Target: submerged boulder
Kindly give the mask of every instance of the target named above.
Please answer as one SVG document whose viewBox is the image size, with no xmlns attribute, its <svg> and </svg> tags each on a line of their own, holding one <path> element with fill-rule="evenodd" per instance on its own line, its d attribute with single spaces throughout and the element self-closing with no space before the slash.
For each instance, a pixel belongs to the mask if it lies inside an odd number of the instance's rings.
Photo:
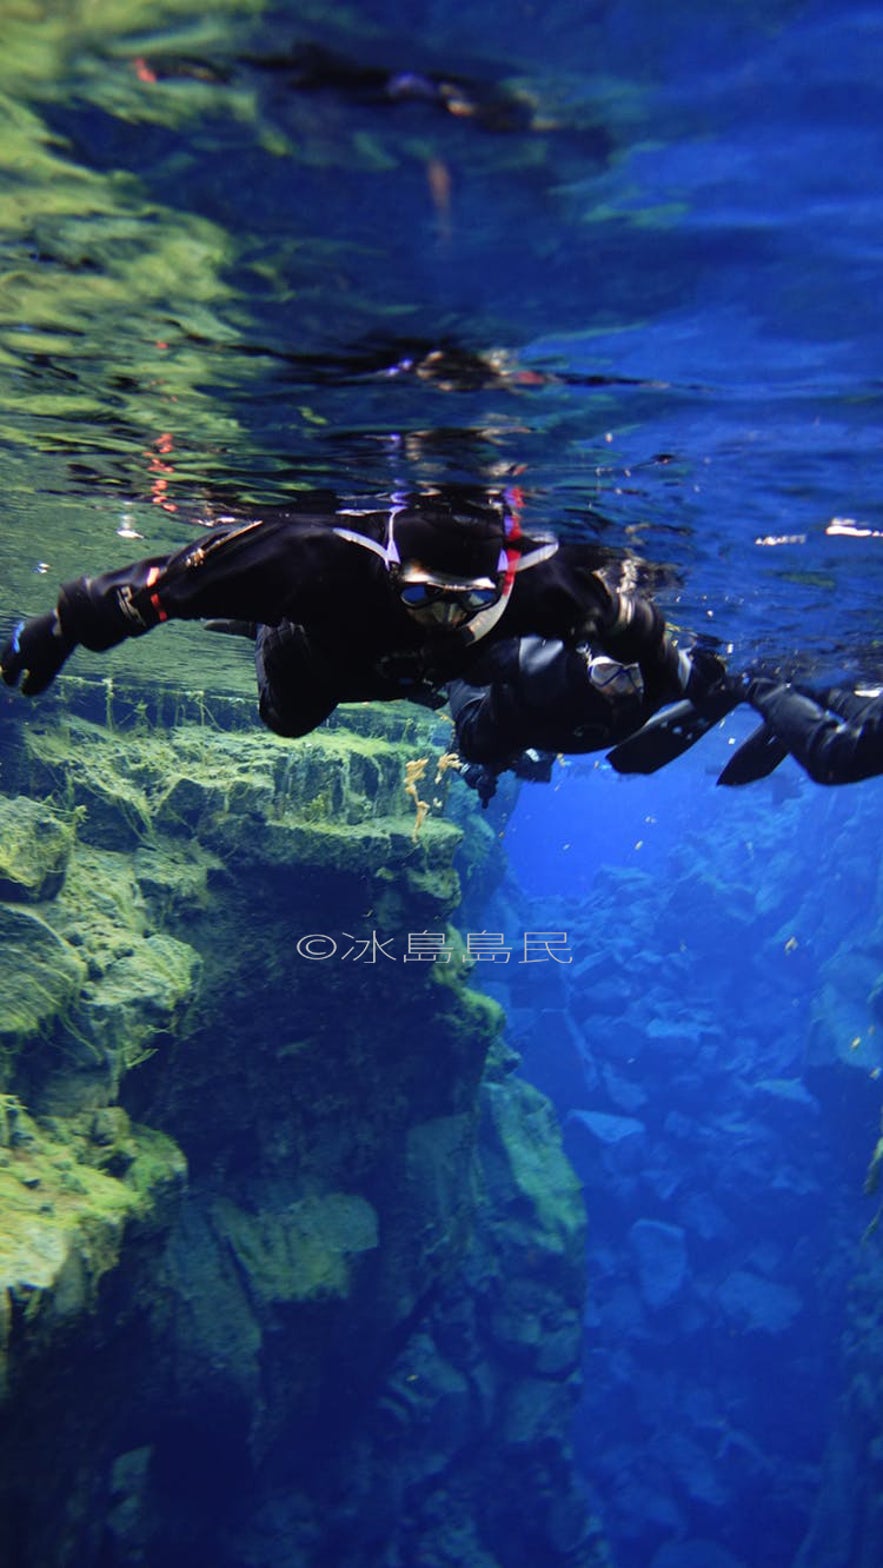
<svg viewBox="0 0 883 1568">
<path fill-rule="evenodd" d="M 59 891 L 63 883 L 74 840 L 72 823 L 64 820 L 45 804 L 22 796 L 11 798 L 0 796 L 0 900 L 34 903 L 53 898 Z"/>
<path fill-rule="evenodd" d="M 0 992 L 4 1000 L 0 1014 L 0 1069 L 7 1084 L 15 1070 L 19 1056 L 25 1051 L 32 1053 L 39 1042 L 47 1037 L 58 1019 L 69 1009 L 86 979 L 86 965 L 75 949 L 56 933 L 36 911 L 15 905 L 0 904 Z"/>
<path fill-rule="evenodd" d="M 629 1241 L 635 1260 L 642 1296 L 647 1306 L 654 1310 L 667 1306 L 679 1296 L 684 1286 L 687 1275 L 688 1263 L 686 1233 L 680 1226 L 643 1217 L 632 1224 L 629 1233 Z"/>
<path fill-rule="evenodd" d="M 802 1310 L 804 1303 L 799 1293 L 793 1289 L 745 1269 L 737 1269 L 728 1274 L 718 1289 L 718 1301 L 726 1316 L 738 1331 L 777 1335 L 786 1333 Z"/>
<path fill-rule="evenodd" d="M 59 1336 L 77 1333 L 84 1317 L 96 1310 L 102 1278 L 119 1264 L 129 1225 L 157 1213 L 183 1186 L 187 1164 L 180 1150 L 162 1134 L 133 1126 L 121 1110 L 112 1123 L 88 1122 L 50 1126 L 36 1122 L 13 1095 L 0 1098 L 0 1396 L 18 1390 L 44 1353 L 52 1351 Z"/>
</svg>

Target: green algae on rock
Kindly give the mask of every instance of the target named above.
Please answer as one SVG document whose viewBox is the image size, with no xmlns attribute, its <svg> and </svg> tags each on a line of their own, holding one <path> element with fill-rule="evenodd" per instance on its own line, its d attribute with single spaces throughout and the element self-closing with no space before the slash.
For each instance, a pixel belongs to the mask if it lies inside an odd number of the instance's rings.
<svg viewBox="0 0 883 1568">
<path fill-rule="evenodd" d="M 54 897 L 62 887 L 74 838 L 74 826 L 43 804 L 22 796 L 12 799 L 0 796 L 0 900 L 35 903 Z"/>
<path fill-rule="evenodd" d="M 447 816 L 446 782 L 415 837 L 413 803 L 403 789 L 407 761 L 447 749 L 434 719 L 356 708 L 301 744 L 188 715 L 170 727 L 115 727 L 86 718 L 71 705 L 59 718 L 4 734 L 3 780 L 72 826 L 63 882 L 37 905 L 0 903 L 0 916 L 36 988 L 50 966 L 54 983 L 7 1043 L 0 1120 L 0 1208 L 40 1219 L 35 1259 L 15 1254 L 24 1272 L 42 1280 L 32 1334 L 21 1288 L 5 1294 L 10 1393 L 8 1429 L 31 1433 L 27 1444 L 0 1441 L 0 1526 L 39 1472 L 53 1505 L 18 1521 L 36 1568 L 54 1567 L 71 1547 L 81 1568 L 211 1554 L 221 1568 L 259 1561 L 265 1518 L 283 1519 L 294 1561 L 317 1565 L 325 1548 L 329 1489 L 373 1507 L 394 1482 L 387 1545 L 371 1568 L 390 1568 L 407 1546 L 400 1518 L 443 1560 L 452 1540 L 439 1500 L 449 1486 L 465 1533 L 488 1568 L 523 1568 L 501 1544 L 492 1499 L 544 1494 L 552 1468 L 562 1498 L 571 1484 L 566 1430 L 579 1358 L 582 1241 L 578 1208 L 543 1101 L 507 1076 L 512 1060 L 497 1048 L 504 1020 L 498 1005 L 470 988 L 467 946 L 448 923 L 460 900 L 455 858 L 464 830 Z M 601 1559 L 571 1503 L 537 1513 L 549 1568 L 595 1568 Z M 208 1506 L 201 1452 L 238 1483 Z M 444 961 L 404 962 L 404 939 L 413 932 L 434 942 Z M 408 1446 L 390 1470 L 390 1415 Z M 357 1557 L 362 1548 L 358 1514 L 341 1526 Z M 472 836 L 470 858 L 497 850 L 492 836 Z M 64 1347 L 88 1345 L 88 1373 Z M 52 1370 L 52 1394 L 41 1407 L 41 1382 Z M 305 935 L 320 932 L 321 962 Z M 464 786 L 450 792 L 462 816 Z"/>
<path fill-rule="evenodd" d="M 6 1393 L 10 1372 L 18 1378 L 60 1332 L 75 1328 L 78 1318 L 95 1309 L 101 1279 L 119 1263 L 129 1222 L 156 1216 L 159 1205 L 182 1188 L 187 1166 L 181 1151 L 160 1133 L 133 1126 L 120 1112 L 109 1144 L 106 1131 L 88 1120 L 56 1125 L 36 1122 L 12 1096 L 1 1096 L 0 1107 L 0 1394 Z M 98 1167 L 111 1163 L 111 1154 L 126 1168 L 123 1179 Z"/>
<path fill-rule="evenodd" d="M 303 1302 L 350 1295 L 351 1261 L 379 1246 L 377 1214 L 362 1195 L 331 1192 L 297 1200 L 276 1212 L 249 1213 L 228 1200 L 217 1200 L 213 1210 L 216 1234 L 225 1240 L 250 1283 L 250 1289 L 260 1302 Z"/>
<path fill-rule="evenodd" d="M 0 903 L 0 984 L 4 1003 L 0 1015 L 0 1075 L 9 1083 L 20 1054 L 46 1038 L 56 1020 L 69 1010 L 86 977 L 86 963 L 51 927 L 36 910 Z"/>
</svg>

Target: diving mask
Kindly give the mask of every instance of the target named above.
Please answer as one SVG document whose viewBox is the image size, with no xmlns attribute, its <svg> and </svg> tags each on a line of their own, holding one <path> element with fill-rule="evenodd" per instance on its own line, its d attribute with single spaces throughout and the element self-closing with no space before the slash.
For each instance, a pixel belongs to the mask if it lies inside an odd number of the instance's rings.
<svg viewBox="0 0 883 1568">
<path fill-rule="evenodd" d="M 496 603 L 502 591 L 501 584 L 488 577 L 467 580 L 437 572 L 430 574 L 415 564 L 410 563 L 403 568 L 395 569 L 393 574 L 397 593 L 405 609 L 422 624 L 455 629 L 464 625 L 475 616 Z"/>
</svg>

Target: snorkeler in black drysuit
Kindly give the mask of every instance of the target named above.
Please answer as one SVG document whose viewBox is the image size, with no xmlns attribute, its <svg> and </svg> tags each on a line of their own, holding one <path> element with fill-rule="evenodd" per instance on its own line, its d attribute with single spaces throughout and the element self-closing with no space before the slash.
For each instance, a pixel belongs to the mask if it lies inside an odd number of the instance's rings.
<svg viewBox="0 0 883 1568">
<path fill-rule="evenodd" d="M 479 794 L 484 806 L 493 797 L 499 775 L 505 771 L 535 782 L 548 782 L 557 753 L 581 754 L 608 749 L 638 732 L 663 706 L 672 703 L 675 692 L 688 694 L 683 704 L 702 733 L 739 702 L 741 693 L 730 684 L 723 663 L 707 649 L 694 649 L 678 681 L 646 649 L 626 664 L 586 641 L 570 647 L 559 641 L 530 636 L 495 644 L 474 666 L 468 679 L 447 683 L 463 777 Z M 666 738 L 667 761 L 700 736 L 680 724 L 677 744 Z"/>
<path fill-rule="evenodd" d="M 480 662 L 495 645 L 530 636 L 556 641 L 569 651 L 589 647 L 624 665 L 635 663 L 658 696 L 701 698 L 707 676 L 670 638 L 662 613 L 652 601 L 614 585 L 614 569 L 594 544 L 570 542 L 522 531 L 519 493 L 492 494 L 448 488 L 397 499 L 383 511 L 340 507 L 322 512 L 275 511 L 247 521 L 224 519 L 183 549 L 64 585 L 54 611 L 21 623 L 0 654 L 3 680 L 31 697 L 45 691 L 78 644 L 98 653 L 174 619 L 220 621 L 219 630 L 254 628 L 261 717 L 274 732 L 291 738 L 308 734 L 342 702 L 405 699 L 440 707 L 450 682 L 483 680 Z"/>
</svg>

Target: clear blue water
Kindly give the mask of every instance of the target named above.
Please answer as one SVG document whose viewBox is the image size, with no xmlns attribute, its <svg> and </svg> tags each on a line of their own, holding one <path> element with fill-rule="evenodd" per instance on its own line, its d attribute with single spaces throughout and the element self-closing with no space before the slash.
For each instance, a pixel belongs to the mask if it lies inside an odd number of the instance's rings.
<svg viewBox="0 0 883 1568">
<path fill-rule="evenodd" d="M 843 1389 L 845 1301 L 870 1245 L 861 1241 L 875 1210 L 861 1188 L 880 1121 L 874 1017 L 858 955 L 879 953 L 879 858 L 873 847 L 883 798 L 880 782 L 833 798 L 805 782 L 791 763 L 769 784 L 737 798 L 719 790 L 696 752 L 653 781 L 625 780 L 580 762 L 561 770 L 551 790 L 525 789 L 506 831 L 510 862 L 530 901 L 523 908 L 528 925 L 567 932 L 574 969 L 496 986 L 530 1077 L 552 1096 L 564 1125 L 565 1145 L 585 1185 L 590 1225 L 585 1397 L 578 1432 L 580 1451 L 622 1565 L 680 1567 L 715 1561 L 709 1542 L 750 1568 L 798 1563 Z M 861 1563 L 862 1531 L 841 1551 L 829 1524 L 806 1563 Z M 820 1061 L 819 1042 L 855 1042 L 856 1070 L 847 1084 Z M 662 1251 L 645 1265 L 641 1244 L 648 1226 L 662 1226 Z M 847 1535 L 854 1499 L 844 1484 L 833 1509 Z M 727 730 L 705 742 L 710 760 L 727 754 Z M 854 1415 L 846 1424 L 856 1439 L 862 1420 Z"/>
<path fill-rule="evenodd" d="M 882 677 L 883 469 L 880 441 L 883 16 L 876 5 L 813 0 L 655 6 L 647 0 L 427 3 L 312 7 L 283 5 L 203 19 L 183 3 L 134 11 L 43 7 L 42 55 L 25 8 L 0 74 L 11 141 L 0 211 L 6 290 L 0 299 L 3 618 L 45 607 L 54 580 L 152 552 L 182 538 L 205 506 L 231 496 L 267 502 L 318 484 L 361 496 L 446 480 L 524 485 L 529 521 L 633 551 L 660 568 L 660 599 L 679 628 L 714 640 L 740 668 L 759 658 L 811 677 Z M 826 973 L 846 1032 L 868 1028 L 867 989 L 849 981 L 849 953 L 879 953 L 881 784 L 824 796 L 787 763 L 773 781 L 739 796 L 714 789 L 716 767 L 748 723 L 742 716 L 654 780 L 624 782 L 586 758 L 559 769 L 549 788 L 525 787 L 504 833 L 520 893 L 573 934 L 576 964 L 557 990 L 509 994 L 516 1043 L 541 1040 L 545 1014 L 588 1030 L 590 1066 L 576 1070 L 565 1048 L 527 1049 L 526 1068 L 552 1093 L 587 1185 L 593 1240 L 581 1459 L 622 1568 L 727 1568 L 726 1551 L 747 1568 L 796 1563 L 834 1414 L 844 1293 L 869 1210 L 859 1190 L 880 1117 L 877 1079 L 857 1074 L 842 1117 L 825 1125 L 758 1084 L 800 1079 Z M 439 72 L 525 96 L 520 126 L 504 133 L 416 102 L 377 105 L 333 88 L 298 93 L 267 57 L 303 39 L 389 68 Z M 115 655 L 111 666 L 200 686 L 237 684 L 190 630 L 176 634 L 174 670 L 159 638 Z M 686 1235 L 686 1281 L 656 1310 L 640 1296 L 642 1221 Z M 468 388 L 406 368 L 441 345 L 495 357 L 498 375 Z M 607 1031 L 613 1001 L 587 958 L 609 944 L 629 982 L 629 1049 Z M 635 1117 L 646 1126 L 642 1153 L 591 1138 L 573 1111 Z M 649 1026 L 654 1005 L 670 1018 L 680 1004 L 697 1032 L 694 1057 L 673 1055 Z"/>
</svg>

